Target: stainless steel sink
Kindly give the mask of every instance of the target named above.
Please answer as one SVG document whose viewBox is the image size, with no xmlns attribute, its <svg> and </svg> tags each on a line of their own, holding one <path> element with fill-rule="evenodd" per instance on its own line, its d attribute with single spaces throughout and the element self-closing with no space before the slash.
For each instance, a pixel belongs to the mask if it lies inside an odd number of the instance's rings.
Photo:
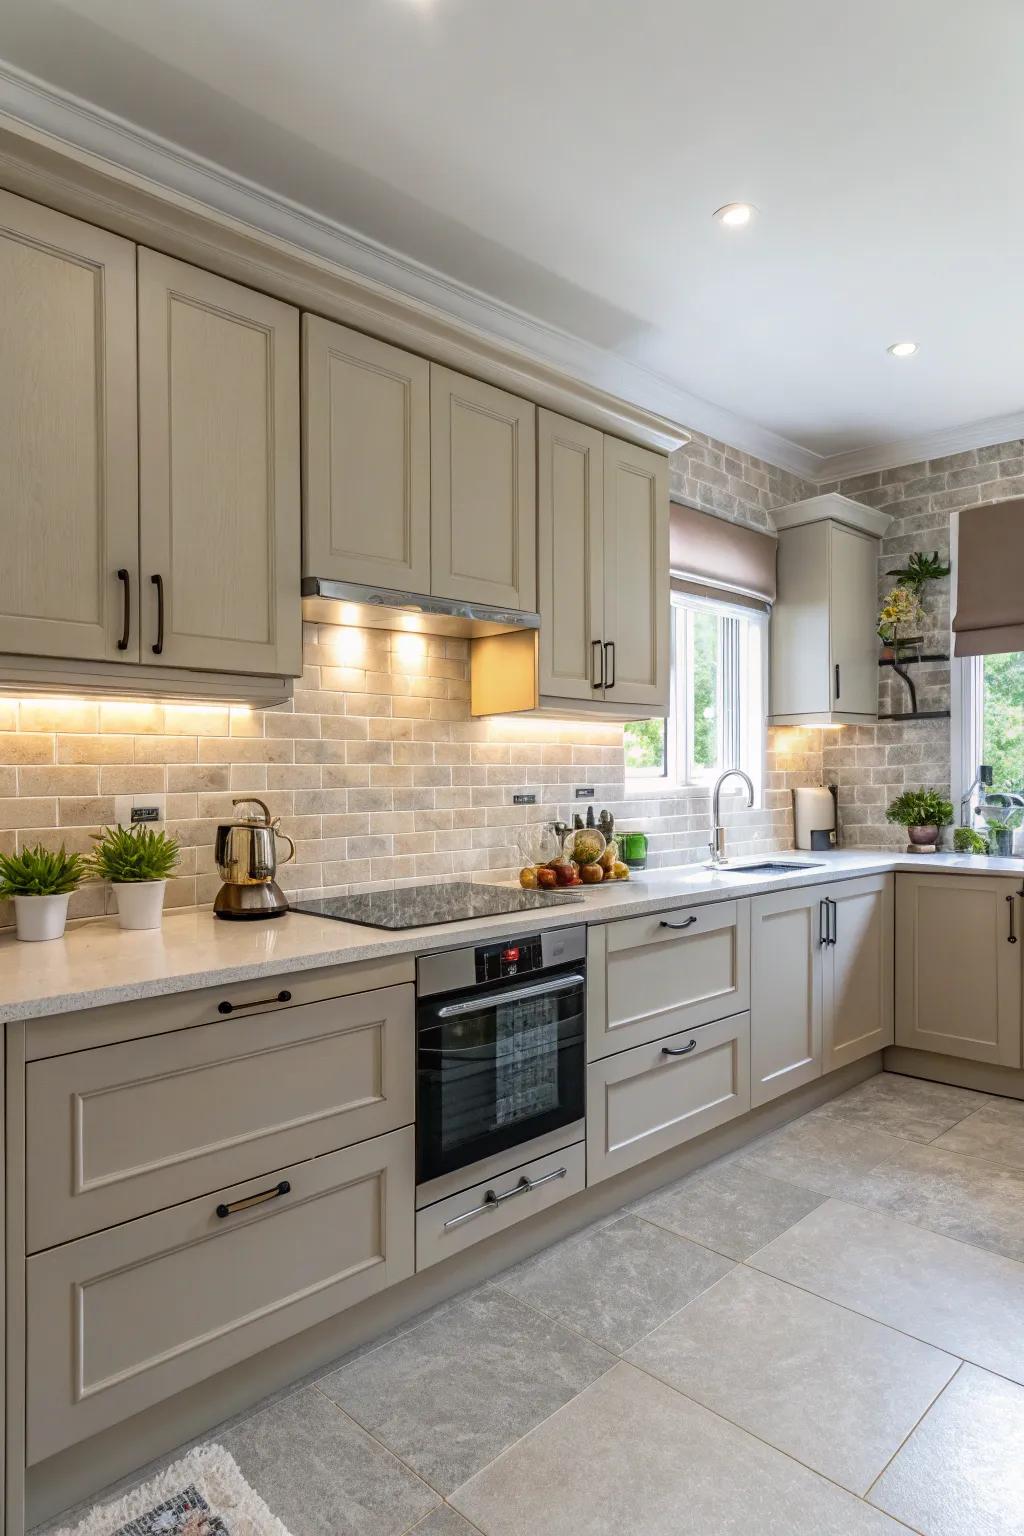
<svg viewBox="0 0 1024 1536">
<path fill-rule="evenodd" d="M 787 862 L 770 860 L 761 862 L 736 865 L 727 864 L 719 867 L 717 872 L 723 874 L 741 875 L 762 874 L 782 874 L 800 872 L 825 867 L 821 862 Z"/>
</svg>

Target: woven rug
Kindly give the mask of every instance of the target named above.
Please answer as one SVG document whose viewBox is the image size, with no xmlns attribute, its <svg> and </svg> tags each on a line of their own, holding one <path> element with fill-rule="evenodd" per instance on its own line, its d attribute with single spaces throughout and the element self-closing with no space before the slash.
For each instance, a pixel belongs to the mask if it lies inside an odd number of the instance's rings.
<svg viewBox="0 0 1024 1536">
<path fill-rule="evenodd" d="M 198 1447 L 155 1478 L 113 1503 L 98 1505 L 75 1525 L 58 1528 L 50 1536 L 290 1536 L 286 1529 L 244 1479 L 231 1455 L 217 1444 Z"/>
</svg>

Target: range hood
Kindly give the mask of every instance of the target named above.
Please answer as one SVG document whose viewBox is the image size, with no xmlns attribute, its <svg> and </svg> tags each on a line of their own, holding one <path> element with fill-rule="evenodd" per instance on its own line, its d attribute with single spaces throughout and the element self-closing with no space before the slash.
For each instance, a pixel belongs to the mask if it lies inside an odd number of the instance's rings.
<svg viewBox="0 0 1024 1536">
<path fill-rule="evenodd" d="M 540 628 L 538 613 L 504 609 L 418 594 L 407 593 L 361 584 L 305 576 L 301 585 L 303 617 L 309 621 L 361 628 L 378 628 L 433 635 L 474 639 Z"/>
</svg>

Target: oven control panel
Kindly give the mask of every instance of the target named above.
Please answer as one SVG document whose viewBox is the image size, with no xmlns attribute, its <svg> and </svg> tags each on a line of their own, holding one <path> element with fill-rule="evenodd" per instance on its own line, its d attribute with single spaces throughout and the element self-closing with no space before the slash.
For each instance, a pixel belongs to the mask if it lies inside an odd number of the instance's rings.
<svg viewBox="0 0 1024 1536">
<path fill-rule="evenodd" d="M 475 948 L 476 982 L 492 982 L 523 975 L 528 975 L 543 969 L 544 963 L 540 934 Z"/>
</svg>

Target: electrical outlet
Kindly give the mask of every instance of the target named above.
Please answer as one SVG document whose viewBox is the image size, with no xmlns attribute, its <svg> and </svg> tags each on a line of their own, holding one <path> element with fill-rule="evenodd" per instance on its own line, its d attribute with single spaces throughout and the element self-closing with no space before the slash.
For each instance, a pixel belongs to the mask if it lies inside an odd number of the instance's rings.
<svg viewBox="0 0 1024 1536">
<path fill-rule="evenodd" d="M 158 806 L 149 805 L 145 806 L 132 806 L 130 818 L 132 824 L 153 823 L 160 821 L 159 810 Z"/>
<path fill-rule="evenodd" d="M 595 790 L 593 786 L 582 786 L 575 789 L 575 796 L 576 800 L 593 800 L 595 797 Z"/>
<path fill-rule="evenodd" d="M 513 805 L 532 805 L 537 803 L 537 796 L 535 792 L 524 791 L 513 793 Z"/>
<path fill-rule="evenodd" d="M 166 820 L 166 796 L 162 794 L 140 793 L 132 795 L 115 796 L 115 820 L 117 824 L 128 827 L 142 823 L 151 825 Z"/>
</svg>

